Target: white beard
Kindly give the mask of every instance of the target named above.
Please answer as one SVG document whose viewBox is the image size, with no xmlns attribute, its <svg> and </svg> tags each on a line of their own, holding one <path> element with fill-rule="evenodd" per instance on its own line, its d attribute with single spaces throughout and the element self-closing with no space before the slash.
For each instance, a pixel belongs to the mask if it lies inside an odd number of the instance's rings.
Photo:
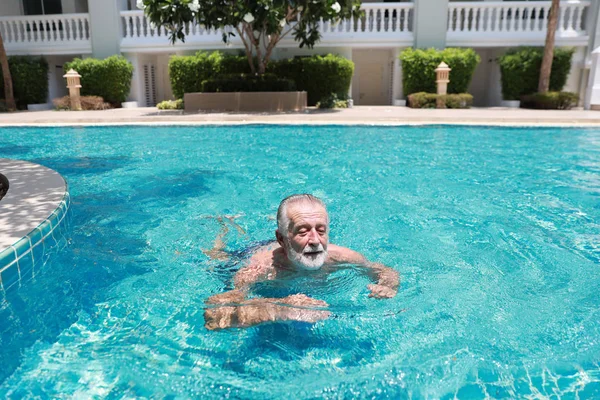
<svg viewBox="0 0 600 400">
<path fill-rule="evenodd" d="M 321 268 L 325 262 L 328 254 L 326 249 L 320 243 L 315 246 L 308 245 L 300 252 L 296 252 L 288 241 L 286 244 L 286 249 L 289 260 L 293 263 L 296 268 L 303 270 L 317 270 Z M 318 253 L 310 253 L 318 251 Z"/>
</svg>

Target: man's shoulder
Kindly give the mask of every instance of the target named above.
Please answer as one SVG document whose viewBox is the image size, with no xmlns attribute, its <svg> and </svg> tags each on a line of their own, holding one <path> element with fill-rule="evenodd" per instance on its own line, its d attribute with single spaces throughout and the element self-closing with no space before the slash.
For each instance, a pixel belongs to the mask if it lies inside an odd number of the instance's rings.
<svg viewBox="0 0 600 400">
<path fill-rule="evenodd" d="M 328 263 L 333 264 L 363 264 L 367 262 L 366 258 L 361 254 L 351 249 L 333 244 L 329 244 L 328 249 Z"/>
</svg>

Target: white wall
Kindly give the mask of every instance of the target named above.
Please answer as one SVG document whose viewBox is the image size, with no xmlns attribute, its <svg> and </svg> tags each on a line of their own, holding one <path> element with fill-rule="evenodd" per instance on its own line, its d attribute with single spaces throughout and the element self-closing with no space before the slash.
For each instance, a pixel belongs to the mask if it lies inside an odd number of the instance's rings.
<svg viewBox="0 0 600 400">
<path fill-rule="evenodd" d="M 63 77 L 64 73 L 63 67 L 65 63 L 71 61 L 75 56 L 46 56 L 49 66 L 49 93 L 48 100 L 50 103 L 53 99 L 65 96 L 69 93 L 66 87 L 66 81 Z"/>
<path fill-rule="evenodd" d="M 352 59 L 355 64 L 355 70 L 353 78 L 351 91 L 354 104 L 359 105 L 387 105 L 391 104 L 392 92 L 392 76 L 393 72 L 391 66 L 393 60 L 394 52 L 392 49 L 354 49 L 352 52 Z"/>
<path fill-rule="evenodd" d="M 479 54 L 481 61 L 476 69 L 469 87 L 468 92 L 474 96 L 474 106 L 479 107 L 499 106 L 502 100 L 500 74 L 500 70 L 496 59 L 505 52 L 506 48 L 480 48 L 474 50 Z M 450 72 L 450 80 L 452 80 L 452 72 Z"/>
<path fill-rule="evenodd" d="M 11 16 L 22 15 L 21 0 L 0 0 L 0 16 Z"/>
</svg>

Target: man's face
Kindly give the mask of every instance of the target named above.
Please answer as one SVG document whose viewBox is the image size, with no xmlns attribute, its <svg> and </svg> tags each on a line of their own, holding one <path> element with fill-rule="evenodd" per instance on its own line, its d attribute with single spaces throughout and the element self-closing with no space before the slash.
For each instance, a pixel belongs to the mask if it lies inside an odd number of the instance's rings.
<svg viewBox="0 0 600 400">
<path fill-rule="evenodd" d="M 328 236 L 329 232 L 327 211 L 321 206 L 311 202 L 299 202 L 288 206 L 287 212 L 290 223 L 289 224 L 287 235 L 283 240 L 286 253 L 291 262 L 298 268 L 308 270 L 315 270 L 321 268 L 327 258 Z"/>
</svg>

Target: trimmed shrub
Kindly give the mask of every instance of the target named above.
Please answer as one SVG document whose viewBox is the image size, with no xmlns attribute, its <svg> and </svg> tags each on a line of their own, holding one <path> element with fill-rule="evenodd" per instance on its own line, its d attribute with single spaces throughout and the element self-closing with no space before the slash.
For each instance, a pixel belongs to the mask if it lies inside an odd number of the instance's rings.
<svg viewBox="0 0 600 400">
<path fill-rule="evenodd" d="M 471 108 L 473 101 L 473 96 L 467 93 L 455 94 L 439 95 L 432 93 L 419 92 L 408 95 L 408 104 L 410 108 L 437 108 L 438 101 L 446 106 L 443 108 L 458 109 Z"/>
<path fill-rule="evenodd" d="M 220 65 L 218 69 L 218 72 L 223 75 L 234 74 L 251 74 L 251 69 L 247 57 L 244 55 L 223 55 L 220 61 Z"/>
<path fill-rule="evenodd" d="M 272 92 L 295 91 L 295 86 L 294 82 L 288 79 L 282 79 L 272 74 L 256 75 L 234 74 L 220 76 L 216 78 L 205 80 L 202 84 L 202 92 Z"/>
<path fill-rule="evenodd" d="M 343 100 L 347 99 L 348 90 L 351 84 L 354 68 L 354 62 L 337 55 L 330 54 L 323 56 L 315 55 L 315 56 L 281 60 L 270 63 L 267 70 L 282 78 L 293 80 L 296 84 L 297 91 L 307 91 L 307 101 L 309 106 L 315 105 L 322 100 L 334 93 L 338 99 Z"/>
<path fill-rule="evenodd" d="M 113 108 L 110 103 L 104 102 L 104 98 L 97 96 L 81 96 L 81 104 L 82 110 L 86 111 L 91 110 L 104 110 Z M 66 96 L 52 100 L 53 104 L 56 110 L 71 110 L 70 105 L 70 96 Z"/>
<path fill-rule="evenodd" d="M 480 61 L 480 57 L 473 49 L 467 48 L 447 48 L 443 50 L 429 49 L 425 50 L 421 49 L 412 49 L 410 48 L 403 51 L 399 57 L 402 63 L 403 85 L 403 90 L 406 95 L 421 92 L 436 93 L 436 75 L 435 70 L 442 61 L 444 62 L 452 69 L 450 73 L 450 82 L 448 85 L 448 93 L 452 94 L 463 93 L 467 92 L 476 67 Z"/>
<path fill-rule="evenodd" d="M 529 95 L 522 96 L 521 101 L 521 108 L 544 109 L 549 109 L 568 110 L 576 106 L 579 99 L 579 97 L 576 93 L 568 92 L 547 92 L 543 93 L 536 93 Z"/>
<path fill-rule="evenodd" d="M 126 100 L 130 90 L 133 71 L 133 66 L 124 57 L 115 55 L 102 60 L 93 58 L 80 59 L 76 58 L 70 62 L 64 64 L 65 74 L 68 70 L 73 69 L 81 75 L 81 95 L 86 96 L 98 96 L 117 107 Z"/>
<path fill-rule="evenodd" d="M 408 102 L 408 106 L 411 108 L 436 108 L 437 94 L 431 93 L 421 92 L 417 92 L 407 96 Z"/>
<path fill-rule="evenodd" d="M 348 100 L 340 100 L 335 93 L 325 97 L 319 101 L 316 105 L 317 108 L 323 109 L 344 108 L 348 108 Z"/>
<path fill-rule="evenodd" d="M 213 78 L 220 73 L 220 67 L 223 57 L 222 53 L 218 52 L 209 53 L 200 51 L 192 56 L 174 56 L 170 58 L 169 65 L 169 73 L 171 85 L 173 93 L 176 98 L 183 98 L 184 93 L 202 92 L 202 82 L 208 79 Z"/>
<path fill-rule="evenodd" d="M 498 59 L 501 72 L 502 93 L 505 100 L 518 100 L 524 95 L 529 95 L 537 92 L 539 77 L 543 55 L 543 48 L 537 47 L 524 47 L 510 50 Z M 566 82 L 571 66 L 571 60 L 575 49 L 567 49 L 555 48 L 549 85 L 550 91 L 557 92 L 562 90 Z"/>
<path fill-rule="evenodd" d="M 16 104 L 19 109 L 25 109 L 28 104 L 33 104 L 46 103 L 48 95 L 48 64 L 45 58 L 41 57 L 19 56 L 12 56 L 8 58 L 10 71 L 12 76 L 13 90 Z M 0 79 L 0 98 L 4 98 L 4 84 L 3 79 Z"/>
<path fill-rule="evenodd" d="M 184 108 L 184 104 L 183 99 L 178 99 L 176 100 L 167 100 L 160 102 L 156 107 L 160 110 L 183 110 Z"/>
<path fill-rule="evenodd" d="M 440 96 L 443 100 L 447 108 L 452 109 L 463 109 L 470 108 L 473 103 L 473 95 L 466 93 L 461 93 L 459 94 L 449 94 Z"/>
</svg>

